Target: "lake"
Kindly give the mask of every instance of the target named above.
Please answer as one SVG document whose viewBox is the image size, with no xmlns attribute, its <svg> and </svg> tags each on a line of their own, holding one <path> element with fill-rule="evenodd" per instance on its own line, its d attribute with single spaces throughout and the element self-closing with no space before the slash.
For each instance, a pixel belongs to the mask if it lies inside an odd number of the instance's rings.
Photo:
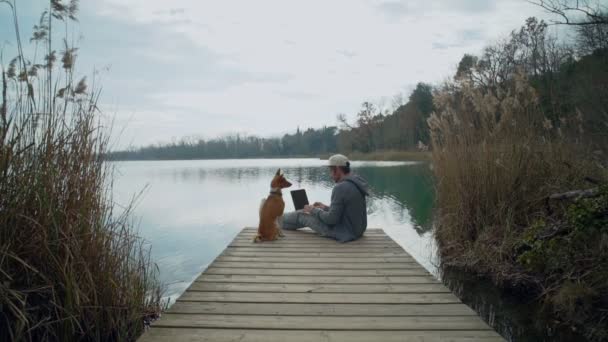
<svg viewBox="0 0 608 342">
<path fill-rule="evenodd" d="M 333 183 L 325 166 L 327 161 L 316 159 L 241 159 L 231 160 L 143 161 L 115 162 L 114 199 L 119 205 L 127 205 L 133 198 L 137 198 L 134 213 L 139 233 L 152 247 L 151 253 L 160 270 L 160 278 L 167 286 L 166 295 L 174 301 L 223 250 L 244 226 L 257 226 L 259 202 L 269 193 L 271 179 L 279 167 L 283 170 L 287 179 L 293 183 L 292 187 L 284 191 L 285 211 L 294 210 L 288 190 L 305 188 L 311 202 L 318 201 L 329 204 Z M 413 162 L 354 162 L 352 166 L 354 171 L 367 179 L 370 185 L 371 195 L 368 199 L 368 228 L 382 228 L 432 274 L 439 275 L 431 231 L 432 221 L 433 188 L 428 164 Z"/>
</svg>

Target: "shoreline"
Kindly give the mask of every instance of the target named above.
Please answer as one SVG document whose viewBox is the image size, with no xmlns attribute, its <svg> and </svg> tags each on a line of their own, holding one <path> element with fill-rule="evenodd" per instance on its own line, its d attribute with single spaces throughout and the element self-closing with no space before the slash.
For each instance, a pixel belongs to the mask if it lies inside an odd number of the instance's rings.
<svg viewBox="0 0 608 342">
<path fill-rule="evenodd" d="M 343 153 L 352 161 L 430 161 L 431 157 L 431 151 L 406 151 L 390 150 L 388 151 L 378 151 L 365 153 L 357 152 Z M 327 160 L 333 153 L 325 153 L 327 154 L 315 155 L 301 155 L 279 156 L 263 156 L 241 157 L 229 157 L 207 158 L 114 158 L 106 156 L 105 161 L 117 162 L 124 161 L 169 161 L 192 160 L 238 160 L 261 159 L 297 159 L 302 158 Z"/>
</svg>

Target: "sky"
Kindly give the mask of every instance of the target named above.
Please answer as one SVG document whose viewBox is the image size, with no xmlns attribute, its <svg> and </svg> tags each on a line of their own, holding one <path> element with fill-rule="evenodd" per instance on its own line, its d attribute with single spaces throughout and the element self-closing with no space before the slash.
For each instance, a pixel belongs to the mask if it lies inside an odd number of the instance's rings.
<svg viewBox="0 0 608 342">
<path fill-rule="evenodd" d="M 389 107 L 395 94 L 408 95 L 418 82 L 438 84 L 452 76 L 461 57 L 466 53 L 479 54 L 483 47 L 497 41 L 522 25 L 527 17 L 549 18 L 548 14 L 525 0 L 408 0 L 257 1 L 151 0 L 81 0 L 79 22 L 73 26 L 78 41 L 78 73 L 89 76 L 94 69 L 100 71 L 98 82 L 103 88 L 101 107 L 112 126 L 112 149 L 121 149 L 171 141 L 185 136 L 211 138 L 237 133 L 264 136 L 278 136 L 296 129 L 337 125 L 337 114 L 343 113 L 353 120 L 363 100 Z M 23 36 L 27 38 L 48 0 L 16 0 Z M 7 7 L 0 3 L 0 43 L 14 41 Z M 5 43 L 5 50 L 10 51 L 11 43 Z"/>
</svg>

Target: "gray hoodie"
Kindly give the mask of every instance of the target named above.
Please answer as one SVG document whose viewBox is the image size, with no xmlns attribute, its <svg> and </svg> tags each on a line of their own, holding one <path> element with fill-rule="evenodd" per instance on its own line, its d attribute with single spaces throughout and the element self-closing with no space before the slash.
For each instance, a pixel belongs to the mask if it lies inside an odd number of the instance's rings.
<svg viewBox="0 0 608 342">
<path fill-rule="evenodd" d="M 329 209 L 325 210 L 318 208 L 313 209 L 312 214 L 318 217 L 324 223 L 333 228 L 336 240 L 344 242 L 355 240 L 362 236 L 367 226 L 366 196 L 368 196 L 368 183 L 360 176 L 353 174 L 349 174 L 334 186 L 331 197 L 331 204 Z"/>
</svg>

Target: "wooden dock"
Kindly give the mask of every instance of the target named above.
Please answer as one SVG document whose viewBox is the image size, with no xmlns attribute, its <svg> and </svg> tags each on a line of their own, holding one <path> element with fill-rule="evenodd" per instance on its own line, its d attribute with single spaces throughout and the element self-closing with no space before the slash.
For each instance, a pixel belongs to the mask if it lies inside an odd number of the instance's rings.
<svg viewBox="0 0 608 342">
<path fill-rule="evenodd" d="M 256 229 L 245 228 L 173 305 L 141 338 L 141 342 L 224 341 L 257 341 L 262 342 L 285 341 L 390 341 L 505 341 L 498 334 L 421 266 L 406 252 L 380 229 L 369 229 L 360 240 L 344 244 L 316 236 L 309 230 L 293 232 L 285 231 L 286 237 L 276 242 L 252 243 Z"/>
</svg>

